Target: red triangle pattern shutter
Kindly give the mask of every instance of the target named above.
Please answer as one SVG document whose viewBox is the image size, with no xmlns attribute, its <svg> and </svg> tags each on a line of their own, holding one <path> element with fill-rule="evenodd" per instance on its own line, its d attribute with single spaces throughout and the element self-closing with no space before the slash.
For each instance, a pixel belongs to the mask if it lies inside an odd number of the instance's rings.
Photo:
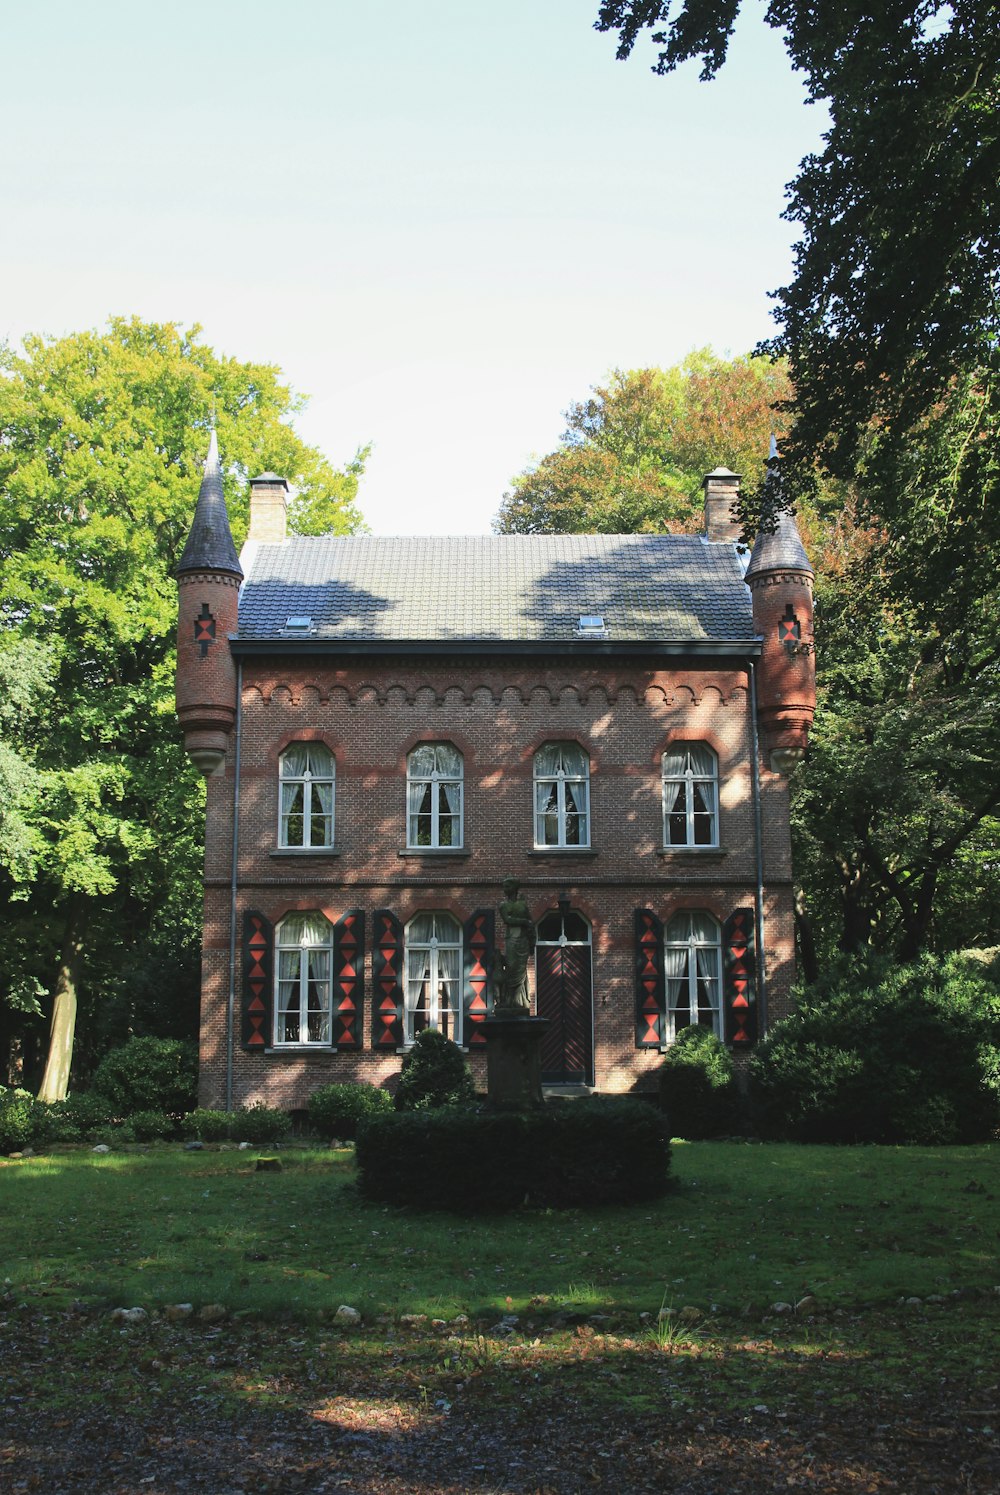
<svg viewBox="0 0 1000 1495">
<path fill-rule="evenodd" d="M 636 965 L 636 1047 L 660 1048 L 665 1041 L 666 1027 L 666 1004 L 663 941 L 663 923 L 650 909 L 636 909 L 635 914 Z"/>
<path fill-rule="evenodd" d="M 374 918 L 373 949 L 372 1047 L 376 1049 L 397 1049 L 403 1044 L 404 988 L 404 950 L 403 929 L 400 920 L 389 910 L 375 910 Z"/>
<path fill-rule="evenodd" d="M 363 1025 L 363 979 L 365 954 L 364 941 L 364 911 L 359 909 L 351 909 L 334 924 L 333 946 L 334 978 L 333 1001 L 333 1044 L 339 1050 L 361 1049 L 362 1045 Z"/>
<path fill-rule="evenodd" d="M 464 974 L 463 997 L 464 1008 L 463 1041 L 471 1049 L 485 1046 L 485 1036 L 482 1025 L 490 1010 L 492 995 L 490 974 L 494 945 L 495 916 L 492 909 L 478 910 L 463 924 L 463 960 Z"/>
<path fill-rule="evenodd" d="M 729 1043 L 741 1047 L 753 1044 L 757 1038 L 757 1017 L 756 1002 L 754 918 L 753 909 L 740 909 L 733 912 L 723 925 L 724 991 L 726 1038 Z"/>
<path fill-rule="evenodd" d="M 271 1043 L 273 987 L 273 927 L 269 920 L 259 912 L 249 911 L 243 917 L 243 995 L 241 1044 L 246 1051 L 263 1053 Z"/>
</svg>

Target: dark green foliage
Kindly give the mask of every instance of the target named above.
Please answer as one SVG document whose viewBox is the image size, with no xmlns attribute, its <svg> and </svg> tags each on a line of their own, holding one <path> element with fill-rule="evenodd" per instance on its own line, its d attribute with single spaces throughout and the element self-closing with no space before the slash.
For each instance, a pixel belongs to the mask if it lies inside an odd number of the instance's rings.
<svg viewBox="0 0 1000 1495">
<path fill-rule="evenodd" d="M 0 1094 L 0 1152 L 6 1153 L 20 1150 L 33 1144 L 39 1133 L 42 1108 L 28 1092 L 16 1089 L 1 1089 Z"/>
<path fill-rule="evenodd" d="M 229 1139 L 232 1131 L 233 1115 L 225 1111 L 202 1108 L 198 1108 L 181 1118 L 180 1127 L 182 1136 L 187 1140 L 198 1140 L 206 1142 L 215 1142 Z"/>
<path fill-rule="evenodd" d="M 290 1115 L 280 1109 L 269 1107 L 261 1102 L 235 1109 L 232 1116 L 231 1136 L 235 1140 L 258 1144 L 268 1144 L 282 1140 L 290 1133 L 292 1124 Z"/>
<path fill-rule="evenodd" d="M 133 1113 L 127 1120 L 137 1142 L 149 1142 L 172 1139 L 176 1134 L 177 1126 L 175 1119 L 161 1111 L 151 1110 L 143 1110 Z"/>
<path fill-rule="evenodd" d="M 670 1159 L 669 1134 L 664 1117 L 652 1106 L 637 1100 L 595 1100 L 560 1104 L 524 1114 L 458 1108 L 370 1117 L 359 1125 L 356 1152 L 361 1192 L 372 1199 L 419 1208 L 449 1210 L 461 1213 L 507 1210 L 525 1205 L 560 1208 L 587 1207 L 649 1199 L 662 1195 L 667 1187 Z"/>
<path fill-rule="evenodd" d="M 751 1096 L 757 1124 L 766 1135 L 815 1142 L 873 1142 L 939 1144 L 989 1139 L 1000 1122 L 1000 989 L 982 975 L 980 967 L 957 955 L 942 961 L 928 956 L 911 965 L 895 968 L 885 963 L 844 963 L 832 981 L 811 989 L 795 1014 L 776 1024 L 751 1060 Z"/>
<path fill-rule="evenodd" d="M 740 1104 L 731 1055 L 712 1031 L 703 1027 L 689 1026 L 683 1029 L 667 1054 L 660 1075 L 660 1100 L 673 1134 L 691 1140 L 700 1140 L 734 1131 L 740 1120 Z"/>
<path fill-rule="evenodd" d="M 395 1099 L 396 1110 L 417 1111 L 464 1104 L 474 1099 L 475 1092 L 470 1072 L 458 1046 L 435 1029 L 424 1029 L 417 1037 L 412 1048 L 405 1057 Z"/>
<path fill-rule="evenodd" d="M 135 1037 L 122 1047 L 107 1054 L 98 1066 L 93 1078 L 93 1090 L 107 1097 L 119 1115 L 129 1115 L 138 1110 L 157 1110 L 169 1112 L 186 1112 L 194 1101 L 197 1078 L 197 1053 L 194 1045 L 183 1040 Z"/>
<path fill-rule="evenodd" d="M 345 1083 L 321 1086 L 309 1096 L 308 1113 L 310 1126 L 322 1137 L 350 1140 L 356 1136 L 358 1123 L 366 1116 L 393 1109 L 393 1098 L 388 1092 L 366 1083 Z"/>
<path fill-rule="evenodd" d="M 71 1094 L 65 1101 L 55 1102 L 47 1107 L 50 1121 L 50 1140 L 63 1142 L 96 1140 L 97 1133 L 108 1126 L 116 1109 L 106 1097 L 95 1092 L 88 1092 L 80 1094 Z"/>
</svg>

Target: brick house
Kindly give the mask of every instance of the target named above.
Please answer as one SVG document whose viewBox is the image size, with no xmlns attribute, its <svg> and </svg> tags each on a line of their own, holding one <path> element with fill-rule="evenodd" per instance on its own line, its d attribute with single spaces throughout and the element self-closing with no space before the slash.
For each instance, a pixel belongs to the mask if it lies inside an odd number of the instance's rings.
<svg viewBox="0 0 1000 1495">
<path fill-rule="evenodd" d="M 707 476 L 704 536 L 295 537 L 285 534 L 287 483 L 270 473 L 252 481 L 250 537 L 238 558 L 228 524 L 214 434 L 190 535 L 180 564 L 177 708 L 187 751 L 208 778 L 200 1103 L 217 1106 L 257 1101 L 298 1109 L 319 1084 L 356 1079 L 391 1085 L 415 1033 L 432 1024 L 459 1042 L 484 1086 L 483 1019 L 491 1008 L 500 881 L 513 874 L 536 922 L 533 1008 L 550 1019 L 542 1059 L 545 1084 L 617 1092 L 652 1090 L 664 1050 L 686 1023 L 708 1024 L 739 1054 L 788 1006 L 794 955 L 787 777 L 804 750 L 814 705 L 811 569 L 791 516 L 757 541 L 747 565 L 730 512 L 739 478 L 722 468 Z"/>
</svg>

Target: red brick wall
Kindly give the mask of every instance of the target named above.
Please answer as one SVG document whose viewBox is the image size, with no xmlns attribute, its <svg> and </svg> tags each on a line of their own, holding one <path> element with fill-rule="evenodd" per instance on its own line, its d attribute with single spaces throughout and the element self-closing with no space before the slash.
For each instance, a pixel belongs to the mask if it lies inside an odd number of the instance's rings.
<svg viewBox="0 0 1000 1495">
<path fill-rule="evenodd" d="M 756 870 L 749 756 L 748 690 L 745 669 L 694 664 L 663 670 L 620 662 L 519 661 L 506 668 L 460 659 L 428 662 L 372 658 L 334 670 L 282 660 L 244 662 L 237 933 L 245 910 L 257 909 L 276 922 L 288 909 L 321 909 L 334 919 L 353 906 L 367 912 L 364 1044 L 371 1035 L 371 933 L 375 908 L 392 908 L 403 922 L 421 909 L 444 908 L 464 919 L 477 908 L 497 905 L 503 876 L 517 876 L 536 920 L 553 907 L 562 891 L 593 925 L 595 1077 L 598 1090 L 620 1092 L 651 1087 L 660 1055 L 634 1046 L 634 909 L 651 906 L 664 920 L 682 906 L 708 909 L 720 919 L 755 902 Z M 230 871 L 234 747 L 231 743 L 226 775 L 209 781 L 201 1085 L 201 1104 L 222 1105 L 226 1091 L 226 1030 L 229 983 Z M 312 1088 L 333 1081 L 364 1079 L 382 1085 L 398 1073 L 399 1056 L 372 1053 L 247 1054 L 239 1048 L 242 957 L 236 949 L 234 1103 L 258 1100 L 288 1108 L 304 1106 Z M 401 856 L 406 844 L 405 757 L 419 740 L 453 742 L 465 759 L 465 854 Z M 277 758 L 287 741 L 320 736 L 336 754 L 336 856 L 277 851 Z M 672 740 L 706 740 L 720 756 L 720 850 L 662 853 L 661 754 Z M 574 739 L 590 754 L 591 852 L 533 851 L 532 752 L 541 742 Z M 786 1009 L 792 974 L 793 948 L 787 792 L 782 778 L 762 772 L 767 1002 L 772 1018 Z"/>
</svg>

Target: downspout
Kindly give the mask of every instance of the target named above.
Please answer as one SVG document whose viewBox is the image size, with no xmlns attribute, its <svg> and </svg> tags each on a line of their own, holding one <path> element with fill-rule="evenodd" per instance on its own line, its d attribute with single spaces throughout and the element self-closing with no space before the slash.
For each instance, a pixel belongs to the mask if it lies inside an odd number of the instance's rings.
<svg viewBox="0 0 1000 1495">
<path fill-rule="evenodd" d="M 758 1030 L 762 1036 L 767 1030 L 767 999 L 764 933 L 764 880 L 762 834 L 762 822 L 757 703 L 756 670 L 754 661 L 750 659 L 748 663 L 750 687 L 750 713 L 752 777 L 752 797 L 755 837 L 756 879 L 756 921 L 758 1012 L 759 1017 Z"/>
<path fill-rule="evenodd" d="M 241 754 L 242 698 L 242 660 L 237 662 L 237 703 L 235 729 L 235 746 L 230 902 L 229 976 L 227 1023 L 226 1111 L 231 1112 L 233 1108 L 234 1032 L 235 1028 L 237 928 L 237 895 Z"/>
</svg>

